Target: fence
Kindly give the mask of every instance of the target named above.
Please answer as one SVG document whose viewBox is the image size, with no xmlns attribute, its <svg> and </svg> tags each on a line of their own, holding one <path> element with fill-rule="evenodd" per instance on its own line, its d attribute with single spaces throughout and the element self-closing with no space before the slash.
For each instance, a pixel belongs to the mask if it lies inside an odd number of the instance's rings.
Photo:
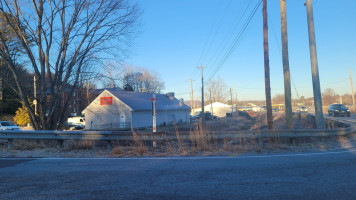
<svg viewBox="0 0 356 200">
<path fill-rule="evenodd" d="M 123 122 L 121 123 L 113 123 L 101 124 L 93 126 L 92 130 L 130 130 L 131 128 L 131 123 L 129 122 Z"/>
</svg>

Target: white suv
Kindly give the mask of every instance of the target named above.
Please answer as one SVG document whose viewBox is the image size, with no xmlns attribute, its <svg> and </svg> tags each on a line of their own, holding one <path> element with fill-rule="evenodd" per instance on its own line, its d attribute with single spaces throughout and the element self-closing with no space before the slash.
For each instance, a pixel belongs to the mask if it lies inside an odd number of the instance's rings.
<svg viewBox="0 0 356 200">
<path fill-rule="evenodd" d="M 21 128 L 12 123 L 13 122 L 7 121 L 0 121 L 0 130 L 21 130 Z"/>
</svg>

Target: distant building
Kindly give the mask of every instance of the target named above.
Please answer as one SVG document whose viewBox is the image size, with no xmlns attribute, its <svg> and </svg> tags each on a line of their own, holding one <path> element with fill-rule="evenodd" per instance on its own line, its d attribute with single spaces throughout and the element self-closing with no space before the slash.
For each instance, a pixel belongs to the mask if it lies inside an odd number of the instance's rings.
<svg viewBox="0 0 356 200">
<path fill-rule="evenodd" d="M 121 129 L 153 127 L 152 110 L 152 103 L 150 99 L 153 97 L 153 93 L 126 91 L 116 88 L 114 89 L 106 89 L 84 109 L 82 113 L 85 115 L 85 127 L 89 130 L 117 130 Z M 190 118 L 190 107 L 184 104 L 184 102 L 175 98 L 173 93 L 168 93 L 166 94 L 155 94 L 157 99 L 156 104 L 157 111 L 156 120 L 157 127 L 176 123 L 189 122 Z"/>
<path fill-rule="evenodd" d="M 226 104 L 219 102 L 214 102 L 214 103 L 204 106 L 204 111 L 206 112 L 210 112 L 212 115 L 220 117 L 226 117 L 226 113 L 227 113 L 231 114 L 232 110 L 232 109 L 231 105 Z M 196 108 L 192 114 L 194 115 L 202 110 L 201 108 Z M 235 114 L 236 110 L 236 107 L 233 107 L 233 111 Z"/>
<path fill-rule="evenodd" d="M 68 117 L 80 116 L 83 109 L 83 97 L 84 89 L 82 88 L 75 88 L 71 96 L 69 98 L 70 89 L 68 88 L 69 89 L 64 89 L 61 93 L 60 108 L 60 112 L 62 112 L 66 102 L 67 99 L 68 107 L 66 109 L 66 113 L 70 116 Z M 46 100 L 47 102 L 46 115 L 48 115 L 50 110 L 50 102 L 51 100 L 50 95 L 50 91 L 48 88 L 46 91 Z M 38 89 L 37 91 L 37 99 L 39 99 L 41 95 L 40 91 Z M 68 100 L 67 97 L 69 97 Z"/>
</svg>

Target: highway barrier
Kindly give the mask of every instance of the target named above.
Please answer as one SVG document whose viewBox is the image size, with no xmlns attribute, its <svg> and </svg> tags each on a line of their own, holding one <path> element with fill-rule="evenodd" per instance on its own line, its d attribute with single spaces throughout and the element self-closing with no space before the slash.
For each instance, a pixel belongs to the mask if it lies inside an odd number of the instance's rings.
<svg viewBox="0 0 356 200">
<path fill-rule="evenodd" d="M 138 140 L 147 142 L 160 141 L 166 141 L 177 140 L 177 134 L 175 131 L 171 132 L 158 132 L 154 133 L 150 132 L 126 131 L 125 132 L 119 131 L 0 131 L 0 139 L 8 139 L 8 148 L 12 149 L 13 141 L 17 139 L 36 140 L 57 140 L 59 148 L 63 148 L 63 140 L 102 140 L 107 141 L 110 148 L 112 141 L 133 141 Z M 201 133 L 196 131 L 179 131 L 179 140 L 185 140 L 198 139 L 202 137 L 209 137 L 209 139 L 223 140 L 226 139 L 235 139 L 248 138 L 253 139 L 258 142 L 261 138 L 269 138 L 274 137 L 290 139 L 292 141 L 297 138 L 314 137 L 319 137 L 342 136 L 353 133 L 353 129 L 351 125 L 343 122 L 330 119 L 324 119 L 328 129 L 296 129 L 274 130 L 269 130 L 265 129 L 261 130 L 224 131 L 206 131 Z M 312 121 L 314 116 L 308 114 L 308 119 Z"/>
</svg>

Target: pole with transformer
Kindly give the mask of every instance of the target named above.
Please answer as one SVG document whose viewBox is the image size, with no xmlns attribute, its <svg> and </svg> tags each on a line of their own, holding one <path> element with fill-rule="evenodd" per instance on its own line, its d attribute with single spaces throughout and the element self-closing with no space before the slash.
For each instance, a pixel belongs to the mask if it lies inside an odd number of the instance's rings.
<svg viewBox="0 0 356 200">
<path fill-rule="evenodd" d="M 320 85 L 317 56 L 316 45 L 315 35 L 314 22 L 313 15 L 312 0 L 306 0 L 307 15 L 308 27 L 309 40 L 310 56 L 311 61 L 312 81 L 313 85 L 314 103 L 315 107 L 316 127 L 318 129 L 324 129 L 325 127 L 323 112 L 322 107 L 322 102 L 320 86 Z"/>
<path fill-rule="evenodd" d="M 204 105 L 204 84 L 203 69 L 208 67 L 199 66 L 201 67 L 196 67 L 201 69 L 202 81 L 202 123 L 204 126 L 205 122 L 205 118 Z"/>
<path fill-rule="evenodd" d="M 273 129 L 273 118 L 272 111 L 271 96 L 270 79 L 269 60 L 269 56 L 268 37 L 268 33 L 267 14 L 267 0 L 263 0 L 263 39 L 264 55 L 264 59 L 265 79 L 265 85 L 266 101 L 267 119 L 267 123 L 268 129 Z"/>
<path fill-rule="evenodd" d="M 282 46 L 283 67 L 284 77 L 284 81 L 285 101 L 285 105 L 286 121 L 287 129 L 293 129 L 293 121 L 292 104 L 291 89 L 290 72 L 289 65 L 288 44 L 287 26 L 286 5 L 286 0 L 280 0 L 281 23 Z"/>
</svg>

